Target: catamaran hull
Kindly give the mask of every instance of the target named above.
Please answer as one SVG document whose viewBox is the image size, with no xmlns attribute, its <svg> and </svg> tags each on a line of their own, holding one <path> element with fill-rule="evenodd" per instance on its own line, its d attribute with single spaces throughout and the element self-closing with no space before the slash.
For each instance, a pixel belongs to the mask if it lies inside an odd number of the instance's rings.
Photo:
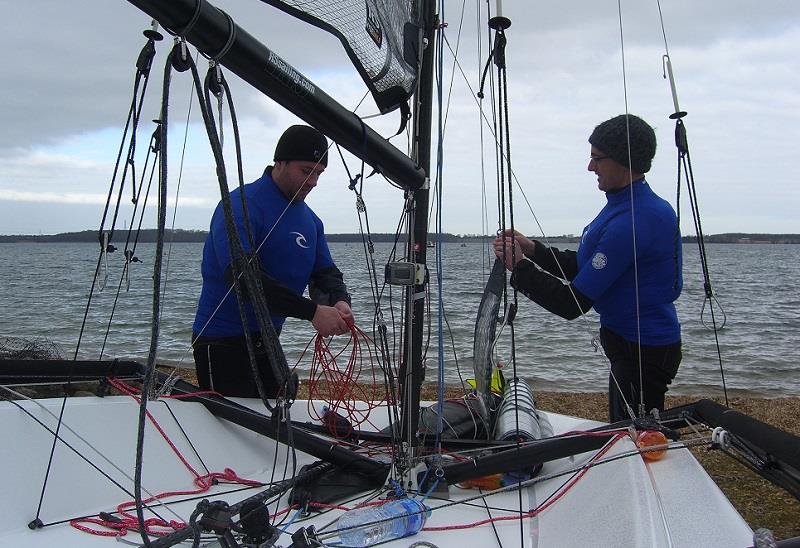
<svg viewBox="0 0 800 548">
<path fill-rule="evenodd" d="M 496 521 L 471 528 L 422 531 L 412 541 L 426 540 L 440 547 L 497 545 L 541 547 L 600 546 L 695 546 L 751 547 L 753 533 L 687 449 L 670 450 L 664 459 L 647 465 L 641 456 L 628 453 L 635 448 L 628 439 L 622 439 L 602 457 L 608 461 L 588 469 L 572 486 L 536 517 Z M 73 397 L 66 401 L 59 435 L 64 440 L 55 444 L 50 472 L 46 475 L 55 429 L 63 399 L 0 403 L 0 428 L 4 442 L 0 451 L 0 465 L 4 471 L 3 510 L 0 519 L 0 546 L 117 546 L 115 539 L 81 532 L 68 523 L 69 519 L 115 511 L 118 504 L 132 499 L 138 405 L 130 397 Z M 292 476 L 291 461 L 287 472 L 285 445 L 276 450 L 274 441 L 214 416 L 199 403 L 171 400 L 152 401 L 148 408 L 175 448 L 149 424 L 145 432 L 143 480 L 144 495 L 194 489 L 192 472 L 178 459 L 177 452 L 198 472 L 234 470 L 238 476 L 267 483 Z M 514 517 L 549 500 L 575 474 L 566 474 L 529 487 L 453 505 L 479 494 L 474 490 L 451 487 L 448 500 L 431 495 L 426 502 L 433 510 L 426 527 L 451 528 L 495 518 Z M 223 483 L 202 494 L 168 497 L 156 511 L 166 519 L 188 521 L 200 498 L 237 503 L 264 488 L 244 489 Z M 541 478 L 575 468 L 593 458 L 594 451 L 545 463 Z M 555 432 L 594 428 L 598 423 L 547 412 Z M 313 524 L 320 530 L 342 511 L 337 510 L 288 525 L 288 533 Z M 307 420 L 307 402 L 299 401 L 292 407 L 295 421 Z M 317 460 L 298 452 L 298 467 Z M 38 517 L 45 526 L 32 531 L 27 525 Z M 386 545 L 407 547 L 412 539 L 402 539 Z M 139 534 L 129 531 L 125 539 L 140 544 Z M 387 420 L 373 412 L 372 418 L 378 427 Z M 292 541 L 284 534 L 277 545 L 289 545 Z M 257 409 L 260 402 L 239 401 Z M 364 498 L 345 503 L 352 507 Z M 285 496 L 279 506 L 286 507 Z"/>
</svg>

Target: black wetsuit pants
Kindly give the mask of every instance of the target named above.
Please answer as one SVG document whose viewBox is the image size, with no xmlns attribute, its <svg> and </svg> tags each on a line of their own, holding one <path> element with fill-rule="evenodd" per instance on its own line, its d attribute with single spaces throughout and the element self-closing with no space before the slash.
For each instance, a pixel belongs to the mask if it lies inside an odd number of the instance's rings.
<svg viewBox="0 0 800 548">
<path fill-rule="evenodd" d="M 193 351 L 199 386 L 206 390 L 213 390 L 227 396 L 249 397 L 260 398 L 253 376 L 244 336 L 234 337 L 198 337 L 193 335 Z M 252 333 L 257 367 L 267 397 L 272 398 L 276 397 L 280 389 L 267 356 L 259 333 Z"/>
<path fill-rule="evenodd" d="M 604 352 L 610 361 L 613 377 L 609 375 L 609 421 L 614 422 L 630 418 L 625 406 L 626 400 L 635 415 L 639 414 L 640 391 L 639 354 L 639 345 L 623 338 L 607 328 L 601 327 L 600 337 Z M 641 375 L 644 388 L 644 405 L 646 414 L 654 407 L 663 411 L 666 391 L 676 374 L 682 357 L 681 350 L 681 342 L 667 345 L 641 345 Z"/>
</svg>

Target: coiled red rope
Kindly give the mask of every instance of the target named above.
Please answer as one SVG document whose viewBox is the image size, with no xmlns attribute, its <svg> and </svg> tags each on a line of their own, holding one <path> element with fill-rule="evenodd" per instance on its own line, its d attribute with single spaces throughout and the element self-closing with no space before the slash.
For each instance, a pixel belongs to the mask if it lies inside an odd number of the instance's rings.
<svg viewBox="0 0 800 548">
<path fill-rule="evenodd" d="M 339 349 L 332 346 L 333 339 L 321 337 L 317 333 L 309 342 L 300 359 L 307 354 L 309 348 L 313 345 L 313 351 L 308 382 L 309 390 L 308 412 L 310 417 L 321 421 L 327 425 L 330 433 L 339 439 L 349 437 L 364 424 L 369 424 L 374 430 L 379 428 L 368 419 L 372 410 L 385 404 L 387 399 L 383 372 L 377 362 L 374 343 L 367 334 L 355 325 L 351 325 L 350 337 Z M 337 415 L 346 421 L 334 419 Z"/>
</svg>

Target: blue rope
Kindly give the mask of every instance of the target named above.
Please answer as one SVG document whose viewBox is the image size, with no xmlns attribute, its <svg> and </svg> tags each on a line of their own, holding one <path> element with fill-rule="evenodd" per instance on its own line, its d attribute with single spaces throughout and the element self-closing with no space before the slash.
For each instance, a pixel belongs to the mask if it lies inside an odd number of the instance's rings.
<svg viewBox="0 0 800 548">
<path fill-rule="evenodd" d="M 435 223 L 437 234 L 435 253 L 437 274 L 438 306 L 438 323 L 437 327 L 438 343 L 438 378 L 436 451 L 441 454 L 441 437 L 443 429 L 444 379 L 444 338 L 443 325 L 444 321 L 443 298 L 443 292 L 442 229 L 442 191 L 443 161 L 443 143 L 444 139 L 442 106 L 443 102 L 443 66 L 444 26 L 437 33 L 437 49 L 439 53 L 437 63 L 437 99 L 439 106 L 437 116 L 438 127 L 436 181 L 435 187 L 436 201 Z M 439 4 L 440 20 L 444 21 L 444 1 L 440 0 Z"/>
<path fill-rule="evenodd" d="M 281 533 L 286 533 L 287 528 L 293 524 L 302 513 L 302 509 L 298 509 L 290 519 L 284 524 L 282 526 L 278 528 Z"/>
</svg>

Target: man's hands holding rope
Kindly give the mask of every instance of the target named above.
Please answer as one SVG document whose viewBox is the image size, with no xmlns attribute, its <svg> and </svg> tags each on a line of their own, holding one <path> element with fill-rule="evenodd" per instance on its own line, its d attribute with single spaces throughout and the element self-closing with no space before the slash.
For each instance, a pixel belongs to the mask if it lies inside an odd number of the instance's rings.
<svg viewBox="0 0 800 548">
<path fill-rule="evenodd" d="M 504 261 L 506 267 L 509 271 L 513 271 L 515 266 L 524 259 L 526 255 L 533 255 L 535 248 L 535 242 L 531 240 L 519 232 L 508 229 L 497 236 L 493 243 L 494 250 L 496 257 Z"/>
<path fill-rule="evenodd" d="M 334 335 L 341 335 L 351 331 L 350 326 L 354 325 L 354 318 L 353 313 L 349 305 L 344 301 L 339 301 L 334 306 L 318 305 L 312 320 L 312 324 L 322 337 L 326 337 Z"/>
</svg>

